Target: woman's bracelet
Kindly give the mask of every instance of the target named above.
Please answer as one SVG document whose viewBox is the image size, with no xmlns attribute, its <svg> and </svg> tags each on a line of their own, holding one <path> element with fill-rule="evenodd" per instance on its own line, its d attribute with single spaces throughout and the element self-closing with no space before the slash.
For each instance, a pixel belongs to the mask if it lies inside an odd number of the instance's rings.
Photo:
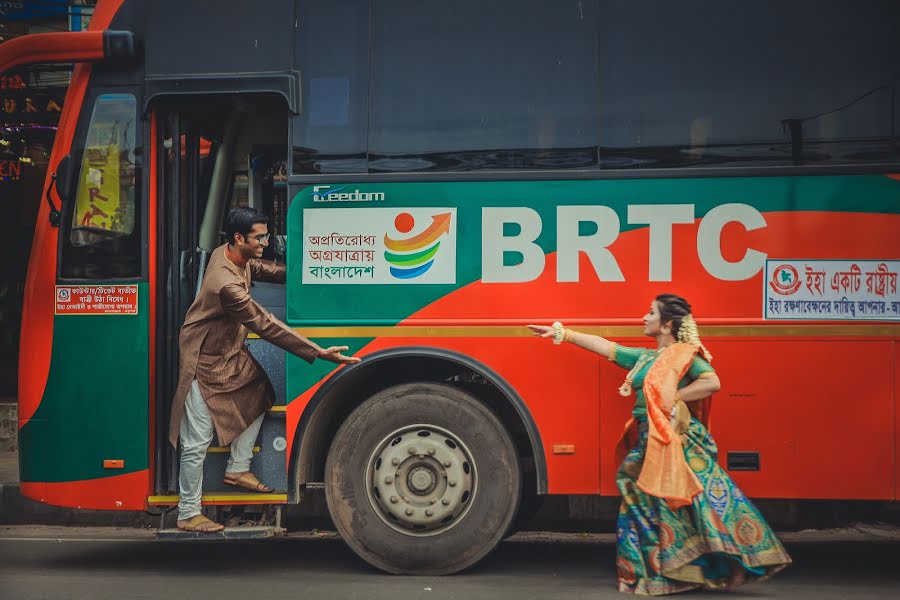
<svg viewBox="0 0 900 600">
<path fill-rule="evenodd" d="M 561 344 L 565 339 L 566 335 L 566 331 L 562 324 L 557 321 L 552 324 L 553 336 L 553 343 L 557 345 Z"/>
<path fill-rule="evenodd" d="M 564 328 L 560 322 L 555 322 L 552 324 L 553 338 L 553 343 L 557 345 L 561 344 L 563 342 L 571 342 L 575 332 L 567 328 Z"/>
</svg>

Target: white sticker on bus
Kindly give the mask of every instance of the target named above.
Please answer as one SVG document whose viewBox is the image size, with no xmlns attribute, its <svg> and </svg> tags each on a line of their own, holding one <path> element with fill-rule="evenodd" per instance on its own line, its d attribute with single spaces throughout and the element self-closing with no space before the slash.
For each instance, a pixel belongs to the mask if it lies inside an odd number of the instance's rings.
<svg viewBox="0 0 900 600">
<path fill-rule="evenodd" d="M 303 241 L 302 284 L 456 284 L 456 208 L 421 208 L 303 209 Z"/>
<path fill-rule="evenodd" d="M 885 320 L 900 321 L 900 295 L 898 291 L 898 273 L 900 269 L 900 261 L 884 260 L 787 260 L 773 259 L 766 261 L 766 275 L 764 279 L 764 315 L 766 319 L 867 320 Z"/>
</svg>

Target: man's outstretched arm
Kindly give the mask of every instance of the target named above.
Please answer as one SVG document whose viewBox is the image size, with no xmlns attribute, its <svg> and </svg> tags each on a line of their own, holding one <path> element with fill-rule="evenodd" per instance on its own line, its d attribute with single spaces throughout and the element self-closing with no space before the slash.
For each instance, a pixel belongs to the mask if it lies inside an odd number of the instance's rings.
<svg viewBox="0 0 900 600">
<path fill-rule="evenodd" d="M 260 306 L 240 284 L 228 284 L 221 289 L 219 295 L 224 312 L 231 318 L 241 323 L 261 338 L 311 363 L 316 357 L 336 363 L 357 363 L 360 359 L 341 354 L 348 347 L 336 347 L 322 348 L 310 340 L 300 335 Z"/>
</svg>

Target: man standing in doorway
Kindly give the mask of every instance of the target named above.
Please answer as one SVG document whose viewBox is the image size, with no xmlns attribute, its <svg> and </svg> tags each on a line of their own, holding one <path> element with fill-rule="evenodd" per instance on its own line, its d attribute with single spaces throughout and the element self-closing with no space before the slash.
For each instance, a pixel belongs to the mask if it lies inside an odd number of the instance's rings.
<svg viewBox="0 0 900 600">
<path fill-rule="evenodd" d="M 188 311 L 180 333 L 180 374 L 171 412 L 169 440 L 174 447 L 181 440 L 181 452 L 179 482 L 178 529 L 208 533 L 221 531 L 224 527 L 201 514 L 203 462 L 215 432 L 221 445 L 232 445 L 224 483 L 259 493 L 272 492 L 249 470 L 253 447 L 265 413 L 273 404 L 274 389 L 265 372 L 248 350 L 245 341 L 249 331 L 309 362 L 319 358 L 339 364 L 360 362 L 358 358 L 345 356 L 346 346 L 323 348 L 295 332 L 254 301 L 250 294 L 250 279 L 284 284 L 286 277 L 286 267 L 260 259 L 270 237 L 266 215 L 253 208 L 237 208 L 229 211 L 225 221 L 227 243 L 212 251 L 200 291 Z"/>
</svg>

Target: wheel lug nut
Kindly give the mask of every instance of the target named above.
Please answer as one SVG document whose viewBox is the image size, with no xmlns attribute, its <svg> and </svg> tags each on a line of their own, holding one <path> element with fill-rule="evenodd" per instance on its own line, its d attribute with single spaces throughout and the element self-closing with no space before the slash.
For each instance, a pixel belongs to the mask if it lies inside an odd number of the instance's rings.
<svg viewBox="0 0 900 600">
<path fill-rule="evenodd" d="M 436 451 L 435 450 L 434 448 L 431 448 L 427 450 L 429 455 L 434 455 Z"/>
<path fill-rule="evenodd" d="M 388 484 L 392 484 L 394 480 L 393 477 L 389 476 L 385 478 L 385 483 Z"/>
<path fill-rule="evenodd" d="M 455 487 L 457 484 L 458 483 L 454 480 L 450 480 L 448 483 L 449 486 L 451 487 Z"/>
<path fill-rule="evenodd" d="M 398 458 L 394 457 L 391 462 L 392 462 L 393 465 L 396 466 L 400 464 L 400 460 Z"/>
<path fill-rule="evenodd" d="M 449 505 L 450 503 L 449 499 L 444 498 L 441 502 L 445 506 Z"/>
<path fill-rule="evenodd" d="M 452 466 L 452 462 L 449 460 L 443 462 L 444 467 L 448 468 Z"/>
<path fill-rule="evenodd" d="M 407 516 L 413 516 L 414 512 L 415 511 L 411 508 L 407 508 L 405 512 Z"/>
<path fill-rule="evenodd" d="M 407 450 L 410 455 L 414 455 L 417 454 L 417 451 L 415 447 L 411 447 Z"/>
<path fill-rule="evenodd" d="M 434 512 L 434 511 L 430 509 L 426 509 L 425 514 L 429 517 L 433 516 Z"/>
<path fill-rule="evenodd" d="M 390 502 L 396 504 L 399 500 L 397 496 L 391 496 L 390 498 Z"/>
</svg>

